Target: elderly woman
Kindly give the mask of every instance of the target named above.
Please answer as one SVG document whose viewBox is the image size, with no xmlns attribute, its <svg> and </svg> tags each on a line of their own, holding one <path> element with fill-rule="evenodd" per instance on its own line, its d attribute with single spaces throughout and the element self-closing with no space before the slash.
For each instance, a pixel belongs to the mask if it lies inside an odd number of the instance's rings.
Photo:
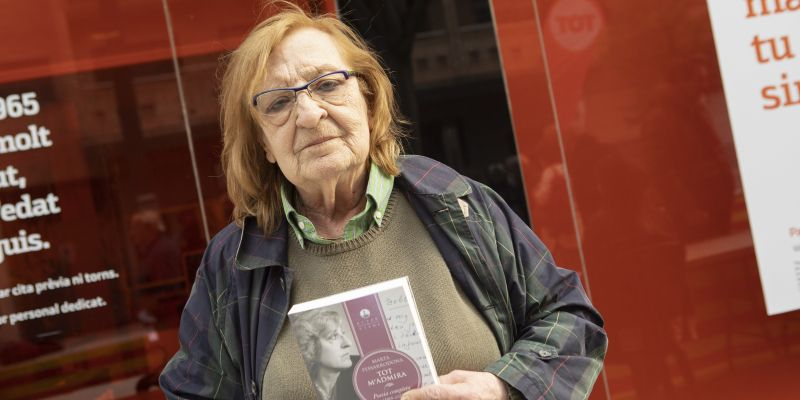
<svg viewBox="0 0 800 400">
<path fill-rule="evenodd" d="M 298 9 L 290 7 L 256 26 L 230 58 L 222 85 L 224 145 L 223 160 L 235 222 L 217 234 L 209 244 L 181 320 L 180 349 L 163 371 L 160 382 L 168 398 L 275 399 L 312 398 L 313 390 L 286 321 L 287 310 L 293 304 L 407 275 L 412 287 L 441 383 L 406 392 L 403 399 L 586 398 L 601 368 L 607 342 L 601 319 L 589 302 L 575 273 L 556 267 L 544 245 L 494 191 L 433 160 L 417 156 L 400 156 L 400 121 L 389 80 L 377 57 L 351 29 L 332 17 L 310 17 Z"/>
<path fill-rule="evenodd" d="M 292 329 L 298 343 L 299 350 L 309 370 L 315 391 L 320 399 L 334 399 L 339 400 L 356 398 L 352 380 L 352 369 L 355 363 L 351 354 L 352 343 L 342 328 L 343 322 L 339 314 L 331 310 L 312 310 L 301 314 L 296 315 L 292 321 Z"/>
</svg>

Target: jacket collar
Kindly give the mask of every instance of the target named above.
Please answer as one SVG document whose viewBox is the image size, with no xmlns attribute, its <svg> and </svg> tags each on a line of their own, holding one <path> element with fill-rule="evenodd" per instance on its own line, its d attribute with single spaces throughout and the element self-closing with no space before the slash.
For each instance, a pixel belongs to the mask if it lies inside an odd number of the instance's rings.
<svg viewBox="0 0 800 400">
<path fill-rule="evenodd" d="M 472 192 L 471 187 L 462 175 L 446 165 L 439 162 L 423 156 L 400 156 L 399 163 L 401 170 L 401 174 L 396 180 L 402 189 L 414 194 L 421 195 L 440 195 L 451 194 L 457 197 L 462 197 Z"/>
<path fill-rule="evenodd" d="M 426 157 L 409 155 L 400 157 L 398 161 L 402 173 L 394 181 L 402 190 L 416 195 L 433 196 L 442 196 L 449 195 L 457 197 L 462 197 L 472 192 L 471 187 L 462 175 L 444 164 Z M 247 217 L 244 222 L 235 257 L 235 265 L 238 270 L 252 270 L 258 268 L 275 266 L 288 267 L 287 248 L 288 227 L 286 221 L 282 218 L 279 227 L 269 235 L 265 235 L 258 226 L 255 217 Z"/>
<path fill-rule="evenodd" d="M 285 267 L 288 265 L 287 260 L 287 250 L 286 242 L 288 229 L 286 221 L 282 219 L 278 228 L 269 235 L 265 235 L 263 231 L 259 228 L 255 217 L 247 217 L 244 221 L 235 257 L 235 265 L 237 269 L 244 270 L 251 270 L 262 267 L 277 266 Z"/>
</svg>

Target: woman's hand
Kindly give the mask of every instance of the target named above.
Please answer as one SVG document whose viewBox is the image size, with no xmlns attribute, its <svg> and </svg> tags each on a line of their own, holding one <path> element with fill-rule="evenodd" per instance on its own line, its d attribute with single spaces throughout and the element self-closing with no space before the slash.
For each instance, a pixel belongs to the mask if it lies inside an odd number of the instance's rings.
<svg viewBox="0 0 800 400">
<path fill-rule="evenodd" d="M 452 399 L 467 400 L 504 400 L 508 398 L 507 389 L 505 383 L 494 375 L 487 372 L 480 372 L 455 370 L 447 374 L 439 377 L 440 384 L 430 385 L 417 389 L 406 392 L 400 400 L 448 400 Z"/>
</svg>

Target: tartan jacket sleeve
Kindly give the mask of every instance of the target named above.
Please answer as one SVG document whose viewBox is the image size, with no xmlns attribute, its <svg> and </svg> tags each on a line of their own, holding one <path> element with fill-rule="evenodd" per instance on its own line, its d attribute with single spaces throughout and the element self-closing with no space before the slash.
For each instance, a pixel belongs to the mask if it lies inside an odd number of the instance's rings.
<svg viewBox="0 0 800 400">
<path fill-rule="evenodd" d="M 484 369 L 498 376 L 528 399 L 586 399 L 602 367 L 607 347 L 607 339 L 603 326 L 603 320 L 587 298 L 577 274 L 573 271 L 557 267 L 546 247 L 526 224 L 516 215 L 499 195 L 486 186 L 471 181 L 482 207 L 481 211 L 489 215 L 479 216 L 479 224 L 483 225 L 483 236 L 494 236 L 495 246 L 485 246 L 491 254 L 483 254 L 486 258 L 500 264 L 505 285 L 498 285 L 506 291 L 505 296 L 515 329 L 512 347 L 497 361 Z"/>
<path fill-rule="evenodd" d="M 218 327 L 219 309 L 219 300 L 224 297 L 215 294 L 215 287 L 224 287 L 225 273 L 225 257 L 212 240 L 205 253 L 188 300 L 182 313 L 179 331 L 180 348 L 165 367 L 159 379 L 160 386 L 167 399 L 244 399 L 240 369 L 232 359 L 225 344 L 224 332 Z"/>
</svg>

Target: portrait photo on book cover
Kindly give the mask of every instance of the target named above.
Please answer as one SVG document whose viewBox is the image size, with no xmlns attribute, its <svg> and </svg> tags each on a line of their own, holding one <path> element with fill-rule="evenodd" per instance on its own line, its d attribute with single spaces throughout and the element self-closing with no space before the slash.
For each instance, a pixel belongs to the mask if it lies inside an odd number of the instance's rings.
<svg viewBox="0 0 800 400">
<path fill-rule="evenodd" d="M 288 314 L 299 351 L 304 359 L 315 392 L 320 400 L 399 400 L 405 392 L 430 384 L 437 384 L 436 372 L 407 277 L 402 277 L 294 305 Z"/>
<path fill-rule="evenodd" d="M 354 367 L 360 358 L 357 347 L 342 304 L 337 304 L 296 314 L 291 318 L 292 329 L 312 380 L 315 391 L 319 399 L 357 399 L 352 380 Z"/>
</svg>

